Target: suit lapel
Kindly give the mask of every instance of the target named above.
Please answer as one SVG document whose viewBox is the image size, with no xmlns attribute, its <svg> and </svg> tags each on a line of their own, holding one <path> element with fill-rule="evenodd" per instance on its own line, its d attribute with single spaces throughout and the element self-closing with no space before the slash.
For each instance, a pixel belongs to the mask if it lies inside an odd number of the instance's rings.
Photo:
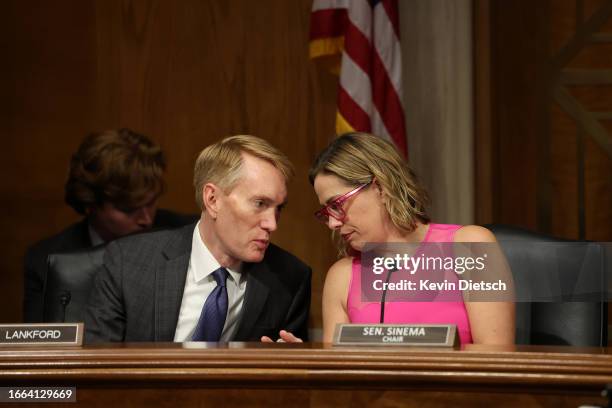
<svg viewBox="0 0 612 408">
<path fill-rule="evenodd" d="M 179 314 L 190 257 L 191 252 L 192 238 L 195 225 L 192 225 L 182 228 L 176 231 L 176 236 L 172 238 L 170 242 L 163 251 L 166 261 L 159 264 L 156 272 L 155 317 L 155 341 L 173 341 Z"/>
<path fill-rule="evenodd" d="M 266 283 L 269 274 L 271 273 L 266 263 L 246 264 L 245 266 L 247 274 L 247 286 L 243 308 L 243 313 L 239 327 L 233 339 L 240 341 L 249 340 L 252 329 L 263 309 L 269 295 L 269 287 Z"/>
</svg>

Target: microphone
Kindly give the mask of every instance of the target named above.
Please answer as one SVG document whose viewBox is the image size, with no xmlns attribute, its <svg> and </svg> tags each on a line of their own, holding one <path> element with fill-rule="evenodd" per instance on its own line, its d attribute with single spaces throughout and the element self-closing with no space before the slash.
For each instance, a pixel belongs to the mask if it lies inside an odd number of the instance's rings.
<svg viewBox="0 0 612 408">
<path fill-rule="evenodd" d="M 65 291 L 60 294 L 60 303 L 62 307 L 62 317 L 61 322 L 64 323 L 65 321 L 66 306 L 70 303 L 71 299 L 71 295 L 70 291 Z"/>
<path fill-rule="evenodd" d="M 380 323 L 384 323 L 385 303 L 388 284 L 392 273 L 397 271 L 399 269 L 395 268 L 389 270 L 387 276 L 384 287 L 383 292 L 381 299 L 381 304 Z"/>
</svg>

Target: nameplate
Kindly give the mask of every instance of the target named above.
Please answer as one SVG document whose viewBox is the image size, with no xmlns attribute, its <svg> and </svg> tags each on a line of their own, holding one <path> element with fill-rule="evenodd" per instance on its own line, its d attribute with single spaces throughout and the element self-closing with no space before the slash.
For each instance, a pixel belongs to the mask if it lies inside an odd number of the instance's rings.
<svg viewBox="0 0 612 408">
<path fill-rule="evenodd" d="M 412 346 L 435 347 L 452 347 L 459 344 L 455 325 L 421 324 L 338 324 L 335 330 L 334 341 L 333 345 L 370 346 Z"/>
<path fill-rule="evenodd" d="M 22 346 L 81 346 L 83 342 L 83 323 L 41 323 L 39 324 L 0 324 L 0 347 L 5 346 L 17 347 Z"/>
</svg>

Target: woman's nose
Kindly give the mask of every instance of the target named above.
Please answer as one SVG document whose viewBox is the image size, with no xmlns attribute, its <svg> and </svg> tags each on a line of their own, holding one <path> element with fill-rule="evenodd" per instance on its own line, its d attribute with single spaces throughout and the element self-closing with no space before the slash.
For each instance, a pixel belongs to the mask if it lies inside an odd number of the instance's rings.
<svg viewBox="0 0 612 408">
<path fill-rule="evenodd" d="M 329 228 L 333 230 L 338 228 L 342 226 L 343 224 L 343 222 L 331 216 L 329 216 L 328 219 L 327 224 Z"/>
</svg>

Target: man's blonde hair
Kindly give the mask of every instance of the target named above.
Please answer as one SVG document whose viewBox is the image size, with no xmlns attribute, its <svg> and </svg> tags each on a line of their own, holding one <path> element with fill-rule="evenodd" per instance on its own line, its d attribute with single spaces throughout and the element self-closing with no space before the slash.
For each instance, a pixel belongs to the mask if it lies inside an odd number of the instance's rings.
<svg viewBox="0 0 612 408">
<path fill-rule="evenodd" d="M 264 139 L 249 135 L 236 135 L 224 139 L 205 148 L 199 155 L 195 163 L 194 172 L 194 185 L 196 202 L 199 208 L 203 210 L 203 202 L 202 193 L 205 183 L 214 183 L 226 192 L 230 192 L 239 180 L 243 161 L 242 154 L 247 154 L 266 161 L 270 163 L 278 169 L 288 183 L 294 174 L 293 166 L 287 156 Z"/>
</svg>

